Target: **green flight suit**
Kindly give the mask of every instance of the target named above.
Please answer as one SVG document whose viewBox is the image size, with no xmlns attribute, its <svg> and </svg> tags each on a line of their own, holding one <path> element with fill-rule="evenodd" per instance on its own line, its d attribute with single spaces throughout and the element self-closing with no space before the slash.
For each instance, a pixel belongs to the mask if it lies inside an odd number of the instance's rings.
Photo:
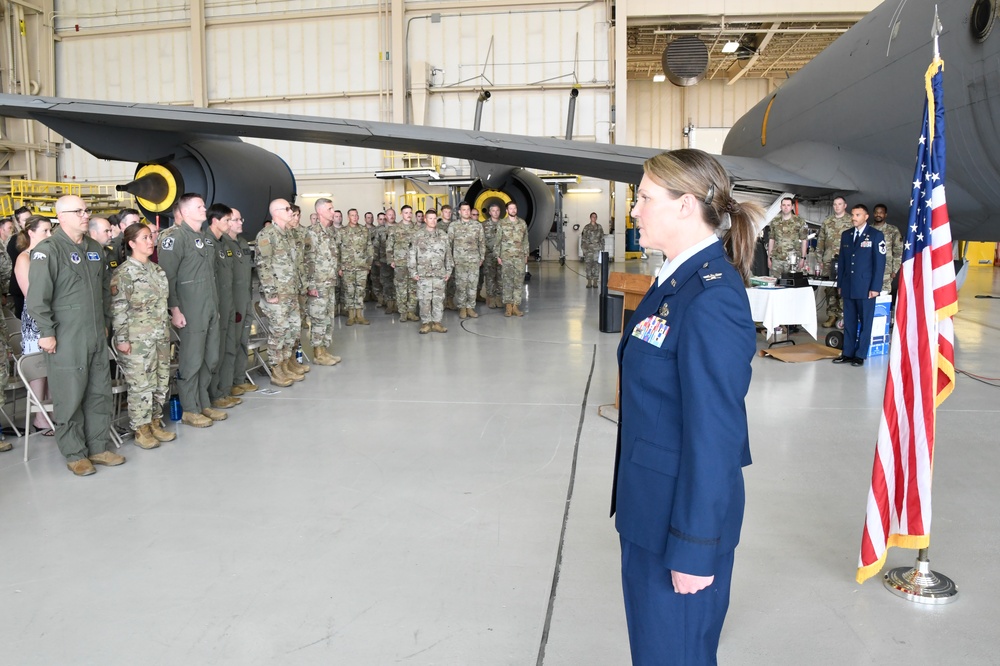
<svg viewBox="0 0 1000 666">
<path fill-rule="evenodd" d="M 25 302 L 28 312 L 38 325 L 41 337 L 56 337 L 55 354 L 47 354 L 49 391 L 54 408 L 55 437 L 60 451 L 71 462 L 106 451 L 108 443 L 112 402 L 107 332 L 111 322 L 110 276 L 105 267 L 105 259 L 100 244 L 85 235 L 79 244 L 73 242 L 63 229 L 57 227 L 51 237 L 40 242 L 31 253 L 29 276 L 30 290 Z"/>
<path fill-rule="evenodd" d="M 236 309 L 233 289 L 234 285 L 235 253 L 227 235 L 223 234 L 218 240 L 212 235 L 207 239 L 214 243 L 216 251 L 216 284 L 219 302 L 219 363 L 213 374 L 209 389 L 209 397 L 213 401 L 230 396 L 232 385 L 232 378 L 235 365 L 236 323 L 235 319 Z"/>
<path fill-rule="evenodd" d="M 249 244 L 241 235 L 229 240 L 229 245 L 235 255 L 233 292 L 236 311 L 236 323 L 234 352 L 233 385 L 247 383 L 246 373 L 248 365 L 250 330 L 253 319 L 251 312 L 253 306 L 252 283 L 253 260 Z"/>
<path fill-rule="evenodd" d="M 167 237 L 159 239 L 158 261 L 167 276 L 169 286 L 168 307 L 178 307 L 186 320 L 186 325 L 178 330 L 180 342 L 178 391 L 183 411 L 201 414 L 203 410 L 210 407 L 209 387 L 213 374 L 219 363 L 219 302 L 215 279 L 216 241 L 210 234 L 192 230 L 187 224 L 175 225 Z"/>
</svg>

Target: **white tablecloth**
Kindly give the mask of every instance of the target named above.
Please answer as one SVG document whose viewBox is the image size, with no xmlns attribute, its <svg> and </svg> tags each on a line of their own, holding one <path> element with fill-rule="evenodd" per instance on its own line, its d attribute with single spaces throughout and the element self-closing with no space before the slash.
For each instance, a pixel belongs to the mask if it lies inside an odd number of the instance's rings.
<svg viewBox="0 0 1000 666">
<path fill-rule="evenodd" d="M 768 337 L 772 337 L 777 326 L 800 325 L 815 339 L 817 335 L 817 317 L 813 291 L 812 287 L 790 288 L 755 288 L 747 288 L 753 320 L 762 323 L 767 330 Z"/>
</svg>

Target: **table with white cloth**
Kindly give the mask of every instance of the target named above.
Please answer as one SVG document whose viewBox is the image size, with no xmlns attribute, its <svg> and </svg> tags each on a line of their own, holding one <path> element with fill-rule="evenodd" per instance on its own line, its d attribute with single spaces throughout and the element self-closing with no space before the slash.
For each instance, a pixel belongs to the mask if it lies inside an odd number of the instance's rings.
<svg viewBox="0 0 1000 666">
<path fill-rule="evenodd" d="M 817 318 L 813 287 L 790 288 L 778 287 L 753 287 L 747 289 L 753 321 L 762 323 L 766 330 L 768 338 L 773 338 L 777 326 L 800 325 L 815 339 L 817 335 Z"/>
</svg>

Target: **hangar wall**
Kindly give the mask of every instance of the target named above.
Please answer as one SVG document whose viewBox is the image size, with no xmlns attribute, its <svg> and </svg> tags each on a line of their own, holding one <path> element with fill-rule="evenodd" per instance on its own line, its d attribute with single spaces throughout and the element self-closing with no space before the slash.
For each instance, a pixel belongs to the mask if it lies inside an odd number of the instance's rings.
<svg viewBox="0 0 1000 666">
<path fill-rule="evenodd" d="M 204 3 L 204 96 L 209 107 L 350 118 L 404 121 L 451 127 L 472 127 L 478 89 L 491 89 L 492 97 L 482 112 L 482 130 L 564 136 L 569 88 L 580 85 L 574 135 L 584 140 L 610 141 L 611 85 L 608 72 L 609 29 L 605 3 L 553 2 L 496 7 L 463 1 L 279 0 L 275 1 L 209 0 Z M 156 3 L 151 0 L 60 0 L 55 14 L 57 90 L 59 96 L 183 105 L 194 105 L 199 95 L 197 15 L 193 17 L 187 2 Z M 390 157 L 378 151 L 277 141 L 250 140 L 284 157 L 295 173 L 301 193 L 333 192 L 339 205 L 373 209 L 382 203 L 399 205 L 407 186 L 374 181 L 370 174 L 390 166 Z M 132 177 L 135 165 L 97 160 L 77 147 L 63 153 L 59 169 L 68 180 L 121 182 Z M 393 118 L 391 67 L 402 58 L 406 93 L 406 118 Z M 387 9 L 405 8 L 401 48 L 394 52 Z M 443 172 L 450 176 L 468 173 L 468 163 L 445 159 Z"/>
</svg>

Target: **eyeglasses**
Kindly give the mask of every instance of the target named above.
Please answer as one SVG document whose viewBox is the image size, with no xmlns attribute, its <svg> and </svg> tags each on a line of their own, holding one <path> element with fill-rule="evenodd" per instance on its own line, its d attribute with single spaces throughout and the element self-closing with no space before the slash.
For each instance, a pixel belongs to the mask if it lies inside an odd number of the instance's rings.
<svg viewBox="0 0 1000 666">
<path fill-rule="evenodd" d="M 61 211 L 64 213 L 71 213 L 81 217 L 83 217 L 91 215 L 90 210 L 86 209 L 76 209 L 72 210 Z"/>
</svg>

